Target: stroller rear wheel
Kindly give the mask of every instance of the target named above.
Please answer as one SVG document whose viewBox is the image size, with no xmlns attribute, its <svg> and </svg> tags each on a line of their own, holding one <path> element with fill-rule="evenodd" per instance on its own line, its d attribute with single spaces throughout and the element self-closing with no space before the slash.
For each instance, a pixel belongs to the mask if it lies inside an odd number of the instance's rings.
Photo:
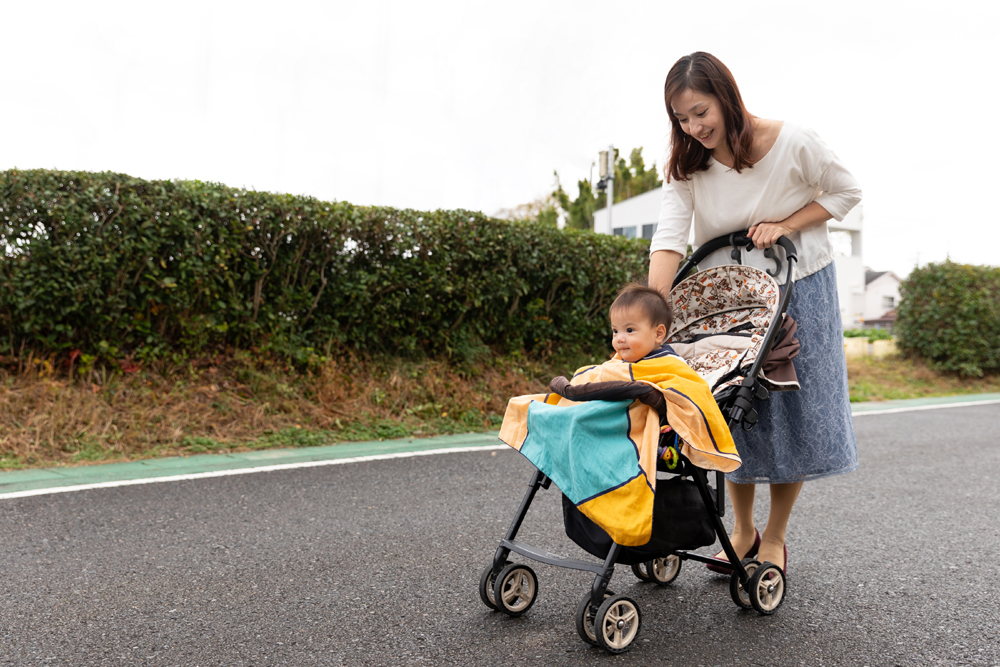
<svg viewBox="0 0 1000 667">
<path fill-rule="evenodd" d="M 781 568 L 769 562 L 755 570 L 748 583 L 750 601 L 754 609 L 759 613 L 766 615 L 773 614 L 783 602 L 786 586 L 785 578 Z"/>
<path fill-rule="evenodd" d="M 613 654 L 619 654 L 627 651 L 638 634 L 641 626 L 641 614 L 637 603 L 629 597 L 622 595 L 616 595 L 605 600 L 597 612 L 594 625 L 599 645 L 606 650 Z"/>
<path fill-rule="evenodd" d="M 747 589 L 740 583 L 736 570 L 733 570 L 730 581 L 730 593 L 733 600 L 738 606 L 744 609 L 749 609 L 753 608 L 750 594 Z M 750 578 L 748 582 L 748 587 L 755 571 L 760 567 L 760 563 L 752 558 L 745 558 L 741 561 Z"/>
<path fill-rule="evenodd" d="M 512 617 L 520 616 L 527 612 L 537 599 L 537 578 L 533 570 L 526 565 L 512 564 L 506 566 L 496 578 L 493 584 L 493 600 L 496 604 L 498 610 Z"/>
<path fill-rule="evenodd" d="M 668 555 L 670 556 L 655 559 L 646 563 L 646 569 L 651 575 L 650 580 L 661 586 L 665 586 L 673 582 L 680 573 L 682 562 L 679 556 L 675 555 Z"/>
<path fill-rule="evenodd" d="M 598 608 L 591 605 L 591 594 L 587 593 L 578 605 L 575 614 L 576 627 L 578 634 L 583 641 L 593 646 L 600 646 L 596 635 L 594 619 Z M 614 592 L 605 590 L 605 599 L 614 596 Z"/>
<path fill-rule="evenodd" d="M 646 582 L 651 581 L 649 562 L 640 563 L 631 565 L 632 573 L 639 579 Z"/>
</svg>

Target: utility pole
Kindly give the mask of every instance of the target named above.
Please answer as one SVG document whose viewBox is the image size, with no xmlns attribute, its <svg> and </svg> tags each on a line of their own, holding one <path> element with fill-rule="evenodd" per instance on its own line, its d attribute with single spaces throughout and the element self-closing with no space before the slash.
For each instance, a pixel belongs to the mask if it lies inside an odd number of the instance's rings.
<svg viewBox="0 0 1000 667">
<path fill-rule="evenodd" d="M 614 165 L 614 150 L 613 145 L 609 145 L 608 150 L 600 152 L 599 163 L 599 172 L 600 180 L 597 185 L 598 191 L 605 191 L 606 195 L 606 204 L 608 216 L 609 233 L 613 233 L 612 217 L 613 195 Z"/>
</svg>

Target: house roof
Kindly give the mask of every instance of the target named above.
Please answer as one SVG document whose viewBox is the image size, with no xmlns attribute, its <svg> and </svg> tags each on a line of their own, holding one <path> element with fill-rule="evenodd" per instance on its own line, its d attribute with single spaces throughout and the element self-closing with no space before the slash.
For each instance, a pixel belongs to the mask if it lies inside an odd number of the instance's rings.
<svg viewBox="0 0 1000 667">
<path fill-rule="evenodd" d="M 865 275 L 865 285 L 869 284 L 883 275 L 888 272 L 884 271 L 878 272 L 870 270 L 866 270 Z"/>
<path fill-rule="evenodd" d="M 874 271 L 866 267 L 865 276 L 865 282 L 866 286 L 870 284 L 884 275 L 888 274 L 894 278 L 899 283 L 901 281 L 895 273 L 891 271 Z"/>
<path fill-rule="evenodd" d="M 881 317 L 872 319 L 865 320 L 865 324 L 891 324 L 895 322 L 896 318 L 896 313 L 895 309 L 887 311 Z"/>
</svg>

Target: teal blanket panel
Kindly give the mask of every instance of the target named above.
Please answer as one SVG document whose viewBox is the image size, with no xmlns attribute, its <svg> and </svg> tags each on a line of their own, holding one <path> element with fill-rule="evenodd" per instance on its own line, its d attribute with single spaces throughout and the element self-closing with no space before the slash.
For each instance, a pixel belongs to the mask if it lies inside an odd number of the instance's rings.
<svg viewBox="0 0 1000 667">
<path fill-rule="evenodd" d="M 534 401 L 529 406 L 527 420 L 528 434 L 519 451 L 542 472 L 548 476 L 573 503 L 577 504 L 618 487 L 641 474 L 636 446 L 628 436 L 629 430 L 628 409 L 633 401 L 592 401 L 570 406 L 556 406 Z"/>
</svg>

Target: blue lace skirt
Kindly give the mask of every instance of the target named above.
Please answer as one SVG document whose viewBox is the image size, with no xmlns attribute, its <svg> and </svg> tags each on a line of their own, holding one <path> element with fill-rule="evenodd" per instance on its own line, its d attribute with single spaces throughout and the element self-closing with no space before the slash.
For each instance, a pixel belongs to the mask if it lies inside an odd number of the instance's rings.
<svg viewBox="0 0 1000 667">
<path fill-rule="evenodd" d="M 809 480 L 851 472 L 858 467 L 856 442 L 852 422 L 835 267 L 832 263 L 819 271 L 795 282 L 787 313 L 798 322 L 797 337 L 801 343 L 800 353 L 793 361 L 801 388 L 797 391 L 771 393 L 769 400 L 755 403 L 760 417 L 755 429 L 748 433 L 737 427 L 734 433 L 735 444 L 743 462 L 740 468 L 726 476 L 735 483 L 789 483 Z"/>
</svg>

